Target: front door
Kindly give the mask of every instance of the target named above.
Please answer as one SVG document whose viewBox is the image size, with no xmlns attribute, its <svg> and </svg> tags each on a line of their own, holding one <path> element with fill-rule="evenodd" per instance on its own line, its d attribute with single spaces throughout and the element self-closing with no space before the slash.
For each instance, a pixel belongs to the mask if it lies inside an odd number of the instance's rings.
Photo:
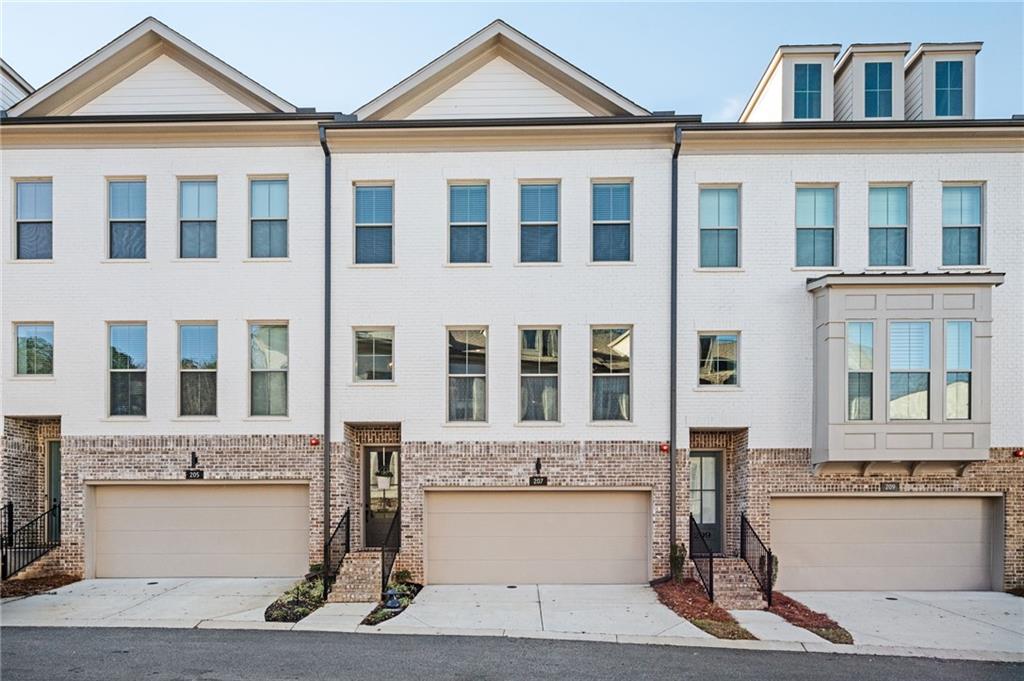
<svg viewBox="0 0 1024 681">
<path fill-rule="evenodd" d="M 60 502 L 61 488 L 61 453 L 59 440 L 52 440 L 47 442 L 46 467 L 47 476 L 46 483 L 46 510 L 50 509 L 56 504 Z M 48 515 L 47 532 L 49 541 L 57 541 L 60 536 L 59 519 Z"/>
<path fill-rule="evenodd" d="M 691 513 L 697 523 L 710 550 L 715 553 L 722 553 L 723 520 L 722 515 L 723 505 L 722 482 L 722 452 L 690 452 L 690 495 Z"/>
<path fill-rule="evenodd" d="M 364 545 L 368 548 L 383 546 L 400 502 L 399 449 L 394 446 L 375 445 L 366 447 L 364 451 L 363 471 L 364 493 Z"/>
</svg>

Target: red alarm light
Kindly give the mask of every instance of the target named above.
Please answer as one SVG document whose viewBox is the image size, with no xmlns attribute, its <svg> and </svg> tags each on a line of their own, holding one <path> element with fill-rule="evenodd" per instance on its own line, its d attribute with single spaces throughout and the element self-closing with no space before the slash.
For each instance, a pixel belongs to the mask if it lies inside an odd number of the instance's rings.
<svg viewBox="0 0 1024 681">
<path fill-rule="evenodd" d="M 670 447 L 669 443 L 661 443 L 659 446 L 659 450 L 663 453 L 667 453 L 670 451 Z"/>
<path fill-rule="evenodd" d="M 311 437 L 309 442 L 311 447 L 312 446 L 319 446 L 320 444 L 320 439 L 316 437 Z"/>
<path fill-rule="evenodd" d="M 1024 458 L 1024 449 L 1018 449 L 1013 452 L 1013 456 L 1016 458 Z"/>
</svg>

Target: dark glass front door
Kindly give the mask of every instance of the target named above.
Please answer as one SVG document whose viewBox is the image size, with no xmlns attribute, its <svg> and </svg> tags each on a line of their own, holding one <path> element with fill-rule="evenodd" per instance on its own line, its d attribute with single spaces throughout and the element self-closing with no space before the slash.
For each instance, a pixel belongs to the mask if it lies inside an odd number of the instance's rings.
<svg viewBox="0 0 1024 681">
<path fill-rule="evenodd" d="M 723 507 L 722 482 L 722 452 L 690 452 L 690 495 L 691 513 L 696 521 L 710 550 L 716 553 L 722 552 L 722 534 L 723 526 L 722 511 Z"/>
<path fill-rule="evenodd" d="M 46 502 L 46 510 L 52 508 L 54 504 L 59 503 L 61 492 L 61 460 L 60 441 L 52 440 L 47 443 L 47 450 L 46 469 L 47 473 Z M 47 533 L 49 541 L 56 541 L 60 536 L 59 522 L 49 516 L 47 526 Z"/>
<path fill-rule="evenodd" d="M 364 451 L 364 545 L 368 547 L 378 547 L 383 545 L 400 503 L 399 449 L 393 446 L 368 446 Z"/>
</svg>

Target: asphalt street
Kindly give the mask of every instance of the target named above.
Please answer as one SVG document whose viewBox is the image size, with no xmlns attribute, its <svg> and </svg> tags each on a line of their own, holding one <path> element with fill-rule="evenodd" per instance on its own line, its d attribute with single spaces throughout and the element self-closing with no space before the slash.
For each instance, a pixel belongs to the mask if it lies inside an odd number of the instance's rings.
<svg viewBox="0 0 1024 681">
<path fill-rule="evenodd" d="M 786 681 L 809 679 L 836 681 L 928 681 L 1019 680 L 1024 677 L 1024 665 L 851 655 L 771 652 L 488 637 L 379 635 L 306 632 L 173 629 L 43 628 L 4 627 L 0 632 L 0 675 L 4 681 L 168 680 L 241 681 L 414 679 L 418 681 L 523 679 L 540 680 L 608 679 L 626 681 L 672 679 Z"/>
</svg>

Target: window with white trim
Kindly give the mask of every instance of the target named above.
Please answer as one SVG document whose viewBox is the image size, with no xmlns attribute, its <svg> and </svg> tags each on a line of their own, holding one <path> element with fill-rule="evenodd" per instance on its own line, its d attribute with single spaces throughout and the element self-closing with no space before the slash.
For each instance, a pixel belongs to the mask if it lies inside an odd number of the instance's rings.
<svg viewBox="0 0 1024 681">
<path fill-rule="evenodd" d="M 147 327 L 145 323 L 115 323 L 109 325 L 108 331 L 109 337 L 109 416 L 145 416 L 147 396 Z"/>
<path fill-rule="evenodd" d="M 289 204 L 288 193 L 289 185 L 287 179 L 251 179 L 250 184 L 250 216 L 251 220 L 250 249 L 250 258 L 286 258 L 288 254 L 288 224 Z"/>
<path fill-rule="evenodd" d="M 971 321 L 945 321 L 945 348 L 946 352 L 945 369 L 945 417 L 949 420 L 966 420 L 971 418 L 972 360 L 972 345 L 973 337 Z"/>
<path fill-rule="evenodd" d="M 796 264 L 800 267 L 834 267 L 835 197 L 835 187 L 797 187 L 796 192 L 796 237 L 797 243 Z"/>
<path fill-rule="evenodd" d="M 447 328 L 448 342 L 448 422 L 484 422 L 487 418 L 487 327 L 477 328 Z"/>
<path fill-rule="evenodd" d="M 52 232 L 53 222 L 52 199 L 52 181 L 17 181 L 16 186 L 16 259 L 21 260 L 45 260 L 52 259 Z"/>
<path fill-rule="evenodd" d="M 52 323 L 19 323 L 15 325 L 16 345 L 16 375 L 53 375 L 54 331 Z"/>
<path fill-rule="evenodd" d="M 179 415 L 184 416 L 215 416 L 217 411 L 218 327 L 213 323 L 197 323 L 189 322 L 179 324 Z"/>
<path fill-rule="evenodd" d="M 904 186 L 896 187 L 869 187 L 869 265 L 874 266 L 907 266 L 908 204 L 908 188 Z"/>
<path fill-rule="evenodd" d="M 355 185 L 355 264 L 390 264 L 394 262 L 393 255 L 393 187 L 389 185 Z"/>
<path fill-rule="evenodd" d="M 288 328 L 287 324 L 263 323 L 252 323 L 249 328 L 250 362 L 250 416 L 286 416 L 288 412 L 288 391 L 289 347 Z"/>
<path fill-rule="evenodd" d="M 379 328 L 362 328 L 354 330 L 355 356 L 355 381 L 360 382 L 385 382 L 393 380 L 394 360 L 394 327 L 381 327 Z"/>
<path fill-rule="evenodd" d="M 981 265 L 982 224 L 982 187 L 978 185 L 948 185 L 943 187 L 942 204 L 943 266 Z"/>
<path fill-rule="evenodd" d="M 182 180 L 179 184 L 179 237 L 180 241 L 179 250 L 180 257 L 184 259 L 201 258 L 215 258 L 217 254 L 217 183 L 213 180 Z"/>
<path fill-rule="evenodd" d="M 592 421 L 628 421 L 632 419 L 631 402 L 631 360 L 632 326 L 600 326 L 591 328 L 592 344 Z"/>
<path fill-rule="evenodd" d="M 558 328 L 520 328 L 520 421 L 558 422 L 559 418 L 559 365 L 560 357 L 559 338 L 560 334 Z"/>
<path fill-rule="evenodd" d="M 847 322 L 846 346 L 847 352 L 847 384 L 848 402 L 847 420 L 852 421 L 872 420 L 873 363 L 874 323 L 865 321 L 855 322 Z"/>
<path fill-rule="evenodd" d="M 889 419 L 894 420 L 929 420 L 930 345 L 930 322 L 890 322 L 889 334 Z"/>
<path fill-rule="evenodd" d="M 628 262 L 631 258 L 631 184 L 627 182 L 595 182 L 592 186 L 592 258 L 594 262 Z"/>
<path fill-rule="evenodd" d="M 450 184 L 449 189 L 449 262 L 454 264 L 469 263 L 486 263 L 488 254 L 487 242 L 488 230 L 488 186 L 484 184 Z"/>
<path fill-rule="evenodd" d="M 738 267 L 739 205 L 739 189 L 735 187 L 702 187 L 699 193 L 699 225 L 700 239 L 699 266 L 703 268 Z"/>
<path fill-rule="evenodd" d="M 109 222 L 109 259 L 144 259 L 146 255 L 146 182 L 137 180 L 117 180 L 108 182 Z"/>
<path fill-rule="evenodd" d="M 559 185 L 555 183 L 522 183 L 520 187 L 520 262 L 526 263 L 541 262 L 559 262 Z"/>
</svg>

